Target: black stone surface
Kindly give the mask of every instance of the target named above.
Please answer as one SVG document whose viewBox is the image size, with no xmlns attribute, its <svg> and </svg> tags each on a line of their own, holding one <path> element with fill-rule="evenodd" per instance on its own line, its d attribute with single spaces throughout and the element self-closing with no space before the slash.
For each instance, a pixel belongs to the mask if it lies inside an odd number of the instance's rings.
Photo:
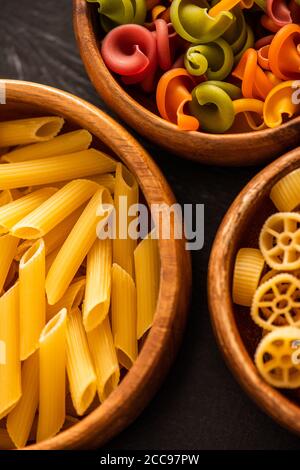
<svg viewBox="0 0 300 470">
<path fill-rule="evenodd" d="M 298 438 L 281 428 L 259 410 L 256 406 L 244 393 L 228 371 L 218 350 L 212 333 L 207 305 L 206 290 L 207 265 L 211 246 L 218 226 L 229 205 L 241 189 L 259 169 L 232 169 L 205 167 L 182 160 L 153 145 L 148 144 L 137 136 L 148 149 L 161 168 L 174 191 L 180 203 L 205 203 L 205 246 L 202 251 L 193 253 L 193 292 L 188 325 L 182 346 L 176 362 L 160 391 L 140 417 L 126 430 L 108 445 L 110 449 L 296 449 L 300 447 Z M 0 0 L 0 77 L 39 82 L 66 90 L 87 100 L 109 112 L 90 84 L 77 51 L 72 28 L 72 0 Z"/>
</svg>

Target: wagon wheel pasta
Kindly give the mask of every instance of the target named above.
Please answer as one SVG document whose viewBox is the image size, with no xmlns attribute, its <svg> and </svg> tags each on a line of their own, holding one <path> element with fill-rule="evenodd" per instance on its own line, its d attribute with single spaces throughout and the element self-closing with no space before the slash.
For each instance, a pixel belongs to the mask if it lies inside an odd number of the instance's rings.
<svg viewBox="0 0 300 470">
<path fill-rule="evenodd" d="M 233 301 L 237 304 L 250 307 L 252 302 L 253 296 L 258 286 L 265 263 L 264 259 L 261 253 L 258 249 L 244 248 L 245 249 L 240 249 L 237 255 L 235 263 L 233 281 Z"/>
<path fill-rule="evenodd" d="M 294 351 L 293 343 L 299 339 L 300 329 L 293 327 L 283 327 L 266 335 L 261 341 L 255 353 L 255 363 L 262 377 L 270 384 L 275 387 L 284 388 L 298 388 L 300 385 L 300 366 L 292 361 L 292 355 Z"/>
<path fill-rule="evenodd" d="M 298 279 L 291 274 L 281 273 L 271 278 L 260 286 L 256 291 L 254 295 L 251 310 L 251 316 L 255 323 L 267 330 L 272 330 L 285 325 L 296 326 L 300 326 L 300 284 Z"/>
<path fill-rule="evenodd" d="M 124 165 L 105 153 L 90 147 L 92 140 L 91 133 L 81 129 L 57 135 L 63 119 L 53 117 L 2 123 L 0 129 L 17 129 L 22 132 L 24 144 L 5 150 L 0 167 L 0 418 L 0 448 L 22 448 L 29 442 L 40 442 L 75 424 L 78 420 L 107 399 L 138 358 L 139 340 L 143 340 L 153 323 L 158 299 L 160 279 L 160 264 L 158 242 L 152 232 L 140 241 L 138 230 L 140 219 L 138 215 L 139 187 L 136 179 Z M 37 127 L 46 124 L 42 140 Z M 137 224 L 136 237 L 130 231 L 133 224 Z M 37 132 L 40 139 L 31 137 Z M 168 26 L 168 34 L 173 34 Z"/>
<path fill-rule="evenodd" d="M 274 269 L 291 271 L 300 267 L 300 214 L 291 212 L 284 212 L 274 214 L 268 218 L 263 227 L 260 235 L 259 242 L 260 248 L 269 266 Z"/>
</svg>

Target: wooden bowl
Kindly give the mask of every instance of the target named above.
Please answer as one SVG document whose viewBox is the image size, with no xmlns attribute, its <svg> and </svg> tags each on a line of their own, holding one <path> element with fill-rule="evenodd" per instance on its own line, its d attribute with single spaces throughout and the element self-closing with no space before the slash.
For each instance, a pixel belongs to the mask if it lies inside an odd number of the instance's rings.
<svg viewBox="0 0 300 470">
<path fill-rule="evenodd" d="M 300 143 L 300 117 L 295 118 L 276 129 L 270 129 L 249 133 L 217 135 L 200 132 L 182 132 L 175 125 L 164 120 L 158 116 L 154 101 L 137 92 L 135 88 L 121 86 L 108 69 L 103 61 L 100 51 L 100 43 L 101 33 L 97 16 L 97 4 L 89 4 L 84 0 L 73 0 L 73 12 L 75 32 L 81 56 L 88 74 L 94 86 L 103 99 L 122 119 L 143 136 L 171 152 L 188 159 L 198 161 L 204 164 L 228 166 L 244 166 L 260 164 L 274 159 L 291 148 L 295 148 Z"/>
<path fill-rule="evenodd" d="M 288 392 L 277 390 L 268 385 L 260 376 L 253 362 L 254 352 L 261 337 L 261 330 L 255 325 L 250 316 L 249 309 L 235 305 L 232 301 L 232 283 L 233 269 L 237 252 L 241 247 L 258 247 L 258 236 L 266 217 L 277 210 L 268 197 L 272 187 L 278 180 L 291 171 L 300 166 L 300 148 L 286 154 L 268 166 L 249 182 L 249 183 L 234 201 L 223 220 L 215 239 L 210 257 L 208 277 L 208 293 L 211 318 L 217 341 L 226 361 L 236 378 L 249 395 L 262 409 L 283 426 L 300 435 L 300 394 L 298 390 Z"/>
<path fill-rule="evenodd" d="M 122 430 L 137 417 L 157 390 L 173 361 L 184 330 L 191 283 L 191 273 L 190 258 L 183 241 L 171 239 L 169 240 L 159 240 L 161 263 L 161 282 L 158 303 L 153 325 L 136 362 L 117 388 L 104 403 L 77 424 L 53 438 L 29 447 L 31 449 L 62 449 L 95 448 L 102 445 Z M 82 126 L 94 135 L 94 146 L 103 148 L 103 142 L 107 151 L 124 162 L 136 177 L 145 198 L 148 204 L 174 204 L 174 196 L 161 173 L 150 157 L 136 141 L 117 123 L 94 106 L 65 92 L 38 84 L 0 79 L 0 85 L 6 84 L 7 105 L 1 105 L 1 120 L 52 114 L 64 117 L 72 130 Z"/>
</svg>

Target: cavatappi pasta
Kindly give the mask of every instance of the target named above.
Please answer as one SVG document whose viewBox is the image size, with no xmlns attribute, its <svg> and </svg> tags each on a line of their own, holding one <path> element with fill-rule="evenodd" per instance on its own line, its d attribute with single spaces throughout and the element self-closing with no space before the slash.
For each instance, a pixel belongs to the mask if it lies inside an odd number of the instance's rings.
<svg viewBox="0 0 300 470">
<path fill-rule="evenodd" d="M 0 136 L 6 148 L 1 151 L 0 172 L 0 449 L 18 448 L 53 437 L 61 430 L 68 428 L 109 397 L 136 359 L 146 333 L 152 325 L 158 297 L 160 263 L 157 240 L 149 235 L 143 240 L 110 239 L 117 229 L 109 231 L 116 212 L 119 225 L 124 216 L 126 232 L 134 217 L 127 218 L 118 199 L 126 197 L 128 207 L 139 202 L 139 189 L 136 179 L 124 166 L 105 153 L 90 147 L 93 135 L 82 129 L 59 134 L 64 122 L 62 118 L 50 117 L 0 123 Z"/>
<path fill-rule="evenodd" d="M 237 252 L 233 275 L 233 302 L 249 309 L 248 313 L 257 326 L 261 328 L 261 340 L 257 347 L 254 360 L 260 375 L 271 385 L 278 388 L 300 388 L 300 216 L 298 210 L 300 201 L 298 180 L 300 170 L 296 169 L 283 177 L 271 189 L 270 198 L 274 205 L 274 211 L 266 220 L 261 229 L 257 242 L 257 247 L 242 248 Z"/>
</svg>

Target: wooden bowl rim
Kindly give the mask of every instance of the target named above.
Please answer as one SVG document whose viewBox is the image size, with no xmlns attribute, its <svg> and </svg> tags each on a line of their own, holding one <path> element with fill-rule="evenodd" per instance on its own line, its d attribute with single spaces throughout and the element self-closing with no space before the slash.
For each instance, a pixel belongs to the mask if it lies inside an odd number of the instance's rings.
<svg viewBox="0 0 300 470">
<path fill-rule="evenodd" d="M 276 182 L 282 177 L 300 165 L 300 147 L 284 155 L 266 167 L 253 178 L 249 182 L 236 198 L 227 212 L 217 232 L 210 255 L 208 274 L 208 300 L 211 320 L 217 342 L 219 347 L 228 366 L 237 380 L 251 398 L 270 416 L 281 425 L 300 436 L 300 407 L 291 401 L 278 390 L 267 384 L 260 376 L 254 364 L 252 357 L 248 354 L 240 334 L 234 317 L 231 290 L 232 281 L 230 271 L 230 262 L 235 255 L 241 231 L 239 229 L 247 219 L 248 214 L 254 201 L 268 193 Z"/>
<path fill-rule="evenodd" d="M 52 438 L 25 448 L 32 450 L 46 450 L 80 446 L 92 436 L 97 436 L 100 426 L 106 429 L 112 421 L 118 420 L 133 402 L 138 391 L 143 389 L 143 381 L 154 376 L 162 358 L 164 344 L 174 333 L 172 329 L 174 320 L 178 314 L 177 310 L 182 288 L 180 281 L 182 277 L 181 269 L 183 258 L 186 262 L 185 283 L 188 293 L 191 286 L 191 271 L 190 256 L 187 251 L 182 251 L 185 241 L 171 240 L 159 240 L 159 246 L 161 261 L 161 280 L 158 303 L 152 327 L 136 362 L 117 388 L 104 403 L 75 425 Z M 1 79 L 0 83 L 5 85 L 7 103 L 18 103 L 43 107 L 48 110 L 52 109 L 51 114 L 58 114 L 68 115 L 65 120 L 72 119 L 73 112 L 79 120 L 86 120 L 88 130 L 94 125 L 93 135 L 111 148 L 136 176 L 148 204 L 155 203 L 173 204 L 176 200 L 164 177 L 149 155 L 133 137 L 122 127 L 102 111 L 85 101 L 73 95 L 61 90 L 40 84 L 22 81 Z M 134 169 L 131 163 L 133 156 L 138 160 L 138 164 Z M 164 286 L 171 278 L 172 282 L 168 282 L 168 293 L 164 292 Z M 109 439 L 115 436 L 108 433 Z M 150 187 L 153 194 L 149 197 Z M 41 105 L 41 97 L 45 102 Z M 154 181 L 156 186 L 153 191 Z M 126 422 L 123 428 L 130 422 Z M 122 401 L 123 407 L 119 406 Z"/>
<path fill-rule="evenodd" d="M 129 119 L 129 115 L 135 109 L 139 111 L 139 116 L 143 116 L 146 122 L 158 123 L 162 131 L 169 133 L 169 137 L 180 136 L 185 135 L 198 146 L 205 145 L 209 146 L 226 145 L 238 148 L 241 142 L 251 138 L 252 142 L 260 142 L 261 139 L 268 137 L 273 137 L 278 133 L 300 124 L 300 116 L 294 118 L 273 129 L 270 128 L 252 132 L 220 134 L 210 134 L 199 131 L 182 131 L 174 124 L 165 120 L 161 117 L 150 111 L 139 103 L 131 96 L 125 90 L 113 76 L 104 63 L 92 25 L 91 16 L 91 9 L 96 6 L 84 0 L 73 0 L 73 18 L 74 28 L 82 59 L 89 76 L 96 89 L 101 89 L 101 94 L 111 107 L 116 112 L 126 121 Z M 127 116 L 114 105 L 112 100 L 108 100 L 108 88 L 107 83 L 109 83 L 109 94 L 123 101 L 127 106 L 129 110 Z M 101 85 L 96 85 L 96 78 L 102 75 Z M 201 163 L 214 164 L 213 158 L 205 162 L 201 160 Z M 241 161 L 241 166 L 246 164 Z M 187 159 L 192 158 L 187 155 Z M 224 165 L 228 164 L 224 161 Z"/>
</svg>

